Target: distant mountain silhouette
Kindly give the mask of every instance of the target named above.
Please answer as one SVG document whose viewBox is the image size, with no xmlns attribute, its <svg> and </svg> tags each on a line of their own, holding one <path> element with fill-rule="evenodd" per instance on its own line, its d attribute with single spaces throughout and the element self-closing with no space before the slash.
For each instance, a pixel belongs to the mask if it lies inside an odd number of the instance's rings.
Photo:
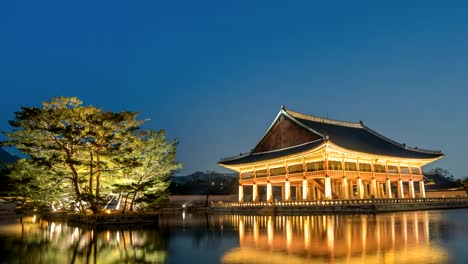
<svg viewBox="0 0 468 264">
<path fill-rule="evenodd" d="M 171 194 L 186 195 L 217 195 L 236 194 L 238 186 L 238 179 L 236 173 L 221 173 L 208 171 L 206 172 L 201 172 L 199 171 L 192 174 L 185 176 L 175 176 L 171 177 L 171 184 L 169 188 Z"/>
<path fill-rule="evenodd" d="M 451 190 L 463 189 L 463 184 L 460 182 L 454 181 L 454 180 L 444 176 L 443 174 L 436 170 L 437 171 L 425 172 L 423 174 L 426 182 L 425 185 L 425 190 L 428 191 Z"/>
</svg>

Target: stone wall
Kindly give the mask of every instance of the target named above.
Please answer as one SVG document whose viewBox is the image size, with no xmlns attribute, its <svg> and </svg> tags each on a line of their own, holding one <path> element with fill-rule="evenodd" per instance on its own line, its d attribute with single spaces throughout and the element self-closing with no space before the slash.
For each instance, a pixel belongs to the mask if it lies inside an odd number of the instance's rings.
<svg viewBox="0 0 468 264">
<path fill-rule="evenodd" d="M 467 197 L 467 194 L 465 190 L 458 190 L 454 191 L 426 191 L 426 196 L 427 198 L 440 197 Z"/>
</svg>

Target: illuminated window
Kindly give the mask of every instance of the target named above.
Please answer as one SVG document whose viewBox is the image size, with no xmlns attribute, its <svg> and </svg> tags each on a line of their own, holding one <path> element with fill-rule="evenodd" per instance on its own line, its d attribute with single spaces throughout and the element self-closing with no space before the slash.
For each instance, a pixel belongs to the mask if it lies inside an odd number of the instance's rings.
<svg viewBox="0 0 468 264">
<path fill-rule="evenodd" d="M 359 163 L 359 170 L 365 172 L 371 172 L 371 165 L 367 163 Z"/>
<path fill-rule="evenodd" d="M 385 165 L 377 164 L 374 165 L 374 170 L 375 172 L 384 173 L 385 171 Z"/>
<path fill-rule="evenodd" d="M 242 179 L 246 179 L 253 178 L 254 174 L 253 171 L 248 172 L 242 173 L 242 176 L 241 174 Z"/>
<path fill-rule="evenodd" d="M 332 170 L 342 170 L 342 165 L 341 161 L 330 161 L 328 162 L 329 164 L 329 169 Z"/>
<path fill-rule="evenodd" d="M 286 173 L 286 169 L 283 167 L 278 167 L 276 168 L 270 168 L 270 176 L 285 175 Z"/>
<path fill-rule="evenodd" d="M 400 167 L 400 173 L 403 174 L 409 174 L 409 168 L 407 167 Z"/>
<path fill-rule="evenodd" d="M 261 170 L 256 171 L 255 175 L 257 176 L 255 177 L 266 177 L 267 175 L 267 170 L 265 169 Z"/>
<path fill-rule="evenodd" d="M 355 171 L 357 170 L 357 166 L 356 163 L 352 162 L 345 162 L 345 170 L 348 171 Z"/>
<path fill-rule="evenodd" d="M 304 169 L 302 164 L 295 164 L 297 165 L 288 166 L 288 172 L 291 173 L 298 173 L 303 172 Z"/>
<path fill-rule="evenodd" d="M 324 163 L 323 161 L 320 161 L 316 162 L 311 162 L 306 164 L 306 167 L 307 171 L 314 171 L 323 170 L 324 168 Z"/>
<path fill-rule="evenodd" d="M 396 166 L 389 165 L 388 168 L 388 173 L 397 174 L 398 172 L 398 167 Z"/>
</svg>

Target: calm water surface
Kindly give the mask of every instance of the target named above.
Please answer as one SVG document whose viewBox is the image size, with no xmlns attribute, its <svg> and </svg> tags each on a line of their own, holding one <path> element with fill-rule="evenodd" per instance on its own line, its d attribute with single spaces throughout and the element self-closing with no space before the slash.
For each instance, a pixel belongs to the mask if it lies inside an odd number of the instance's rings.
<svg viewBox="0 0 468 264">
<path fill-rule="evenodd" d="M 9 217 L 0 217 L 0 263 L 256 263 L 418 263 L 468 263 L 468 208 L 457 210 L 407 212 L 371 215 L 268 216 L 215 215 L 183 213 L 164 216 L 158 226 L 147 228 L 126 228 L 110 230 L 99 230 L 85 229 L 58 222 L 48 222 L 37 217 L 25 217 L 21 219 Z"/>
</svg>

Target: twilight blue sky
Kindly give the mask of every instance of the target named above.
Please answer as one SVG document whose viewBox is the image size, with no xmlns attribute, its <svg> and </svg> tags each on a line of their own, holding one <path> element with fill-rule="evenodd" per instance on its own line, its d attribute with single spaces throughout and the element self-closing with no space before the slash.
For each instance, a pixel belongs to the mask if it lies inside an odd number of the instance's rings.
<svg viewBox="0 0 468 264">
<path fill-rule="evenodd" d="M 155 129 L 166 128 L 169 138 L 179 139 L 178 158 L 185 166 L 179 174 L 187 174 L 199 170 L 223 170 L 215 164 L 220 158 L 246 152 L 256 144 L 283 105 L 292 110 L 340 120 L 355 121 L 363 120 L 366 125 L 395 140 L 413 146 L 442 150 L 447 156 L 433 165 L 446 168 L 457 177 L 468 175 L 468 4 L 456 1 L 347 1 L 245 1 L 26 1 L 17 0 L 0 2 L 0 85 L 2 97 L 0 108 L 0 130 L 10 130 L 7 122 L 21 106 L 32 106 L 56 96 L 77 96 L 86 103 L 114 111 L 129 110 L 142 112 L 141 117 L 151 119 L 144 127 Z"/>
</svg>

